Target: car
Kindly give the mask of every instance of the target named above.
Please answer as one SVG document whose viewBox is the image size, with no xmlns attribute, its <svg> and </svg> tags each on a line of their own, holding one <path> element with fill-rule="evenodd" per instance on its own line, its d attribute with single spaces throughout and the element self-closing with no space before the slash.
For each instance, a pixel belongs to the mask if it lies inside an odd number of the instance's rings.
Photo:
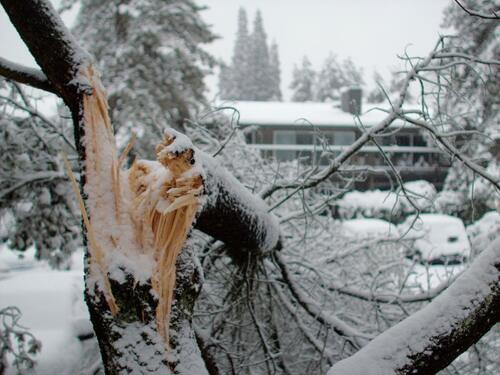
<svg viewBox="0 0 500 375">
<path fill-rule="evenodd" d="M 401 235 L 409 243 L 409 249 L 406 255 L 411 258 L 416 258 L 420 263 L 435 264 L 458 264 L 463 262 L 470 257 L 471 247 L 466 231 L 465 227 L 461 219 L 452 216 L 439 214 L 422 214 L 418 215 L 411 215 L 398 228 Z"/>
</svg>

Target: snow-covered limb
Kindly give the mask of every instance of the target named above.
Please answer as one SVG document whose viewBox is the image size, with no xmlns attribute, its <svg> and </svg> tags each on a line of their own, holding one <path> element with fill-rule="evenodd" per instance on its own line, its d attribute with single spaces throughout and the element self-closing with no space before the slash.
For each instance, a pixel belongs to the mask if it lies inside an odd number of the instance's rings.
<svg viewBox="0 0 500 375">
<path fill-rule="evenodd" d="M 354 355 L 334 365 L 327 374 L 332 375 L 344 375 L 368 374 L 378 375 L 401 374 L 424 374 L 435 373 L 445 367 L 486 333 L 499 321 L 500 313 L 500 239 L 496 239 L 449 288 L 424 308 L 383 333 Z"/>
<path fill-rule="evenodd" d="M 43 72 L 40 70 L 23 66 L 9 61 L 1 57 L 0 58 L 0 75 L 17 82 L 21 83 L 46 91 L 51 92 L 58 95 L 57 91 L 52 85 Z"/>
<path fill-rule="evenodd" d="M 330 291 L 345 295 L 365 301 L 386 304 L 420 303 L 421 302 L 431 301 L 449 287 L 455 278 L 451 276 L 451 278 L 443 282 L 438 286 L 430 290 L 416 294 L 389 294 L 368 292 L 360 289 L 338 285 L 332 282 L 325 287 Z"/>
<path fill-rule="evenodd" d="M 14 176 L 13 180 L 20 180 L 14 183 L 10 186 L 0 191 L 0 201 L 2 200 L 11 193 L 22 186 L 38 181 L 44 181 L 56 179 L 64 179 L 66 178 L 65 174 L 61 171 L 43 171 L 41 172 L 36 172 L 31 174 L 27 176 L 19 176 L 19 179 Z"/>
<path fill-rule="evenodd" d="M 13 24 L 38 64 L 58 95 L 62 97 L 67 105 L 76 110 L 75 105 L 77 101 L 78 91 L 83 88 L 80 82 L 74 81 L 76 71 L 84 64 L 90 62 L 91 58 L 78 44 L 69 32 L 49 1 L 42 0 L 24 1 L 20 2 L 15 0 L 1 0 L 2 5 Z"/>
<path fill-rule="evenodd" d="M 334 355 L 321 341 L 310 332 L 309 327 L 306 326 L 297 312 L 290 302 L 286 297 L 280 287 L 274 284 L 272 286 L 279 298 L 284 307 L 285 307 L 292 316 L 298 326 L 306 339 L 314 348 L 317 352 L 327 357 L 327 360 L 330 366 L 331 364 L 331 359 Z"/>
<path fill-rule="evenodd" d="M 279 247 L 280 232 L 278 220 L 275 216 L 268 212 L 268 206 L 258 197 L 250 192 L 234 177 L 225 170 L 217 161 L 207 154 L 197 150 L 201 157 L 205 172 L 205 183 L 208 196 L 195 226 L 202 231 L 225 243 L 239 252 L 243 249 L 263 254 Z M 232 255 L 238 256 L 238 254 L 230 250 Z"/>
</svg>

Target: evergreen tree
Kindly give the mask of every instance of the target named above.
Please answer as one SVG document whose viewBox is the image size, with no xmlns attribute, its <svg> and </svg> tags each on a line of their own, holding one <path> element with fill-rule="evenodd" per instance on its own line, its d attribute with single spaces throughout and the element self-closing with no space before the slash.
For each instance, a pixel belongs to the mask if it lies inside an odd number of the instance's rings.
<svg viewBox="0 0 500 375">
<path fill-rule="evenodd" d="M 443 97 L 440 104 L 441 116 L 446 116 L 451 128 L 456 131 L 476 131 L 474 135 L 467 137 L 457 137 L 456 141 L 462 152 L 471 159 L 479 162 L 493 175 L 500 176 L 499 162 L 492 151 L 495 140 L 500 132 L 500 101 L 498 100 L 500 91 L 499 77 L 500 73 L 498 66 L 483 66 L 482 69 L 459 66 L 454 69 L 448 79 L 451 89 L 446 91 L 447 95 Z M 498 43 L 498 20 L 465 16 L 461 8 L 450 4 L 445 11 L 444 26 L 453 28 L 460 37 L 454 40 L 455 44 L 448 46 L 451 52 L 457 51 L 471 55 L 483 60 L 500 60 L 500 47 Z M 457 194 L 462 212 L 458 212 L 464 220 L 468 221 L 479 216 L 486 210 L 495 208 L 495 192 L 494 188 L 480 180 L 469 170 L 465 169 L 459 161 L 454 161 L 446 179 L 444 189 Z M 495 0 L 468 0 L 461 3 L 469 9 L 482 10 L 487 13 L 489 9 L 495 9 Z M 473 98 L 473 100 L 462 100 L 465 98 Z"/>
<path fill-rule="evenodd" d="M 304 55 L 300 69 L 296 66 L 294 67 L 292 81 L 290 87 L 293 91 L 292 97 L 292 101 L 301 102 L 310 101 L 314 100 L 314 87 L 315 83 L 316 73 L 313 69 L 311 64 L 308 58 Z"/>
<path fill-rule="evenodd" d="M 280 87 L 281 82 L 280 75 L 281 74 L 279 56 L 277 43 L 274 41 L 271 46 L 270 51 L 270 67 L 269 65 L 271 82 L 270 81 L 272 91 L 271 100 L 278 101 L 282 101 L 282 95 Z"/>
<path fill-rule="evenodd" d="M 229 67 L 225 66 L 221 68 L 219 79 L 219 89 L 221 98 L 231 100 L 253 100 L 258 101 L 281 100 L 282 96 L 280 86 L 280 66 L 277 43 L 275 43 L 269 48 L 266 41 L 267 37 L 264 29 L 261 12 L 257 11 L 254 21 L 253 30 L 250 35 L 248 30 L 246 10 L 240 8 L 238 16 L 238 29 L 231 64 Z"/>
<path fill-rule="evenodd" d="M 361 68 L 355 66 L 355 65 L 351 58 L 347 58 L 341 64 L 336 55 L 330 54 L 325 61 L 321 70 L 318 76 L 316 95 L 316 100 L 322 102 L 339 99 L 341 90 L 346 87 L 353 86 L 361 86 L 364 84 L 363 77 L 363 73 Z"/>
<path fill-rule="evenodd" d="M 231 66 L 222 66 L 219 81 L 220 94 L 222 99 L 243 100 L 248 96 L 249 84 L 250 84 L 249 67 L 250 42 L 248 28 L 247 14 L 244 8 L 240 8 L 238 15 L 238 27 L 232 59 Z"/>
<path fill-rule="evenodd" d="M 356 66 L 350 57 L 347 57 L 342 64 L 342 71 L 344 79 L 344 86 L 364 86 L 365 83 L 363 77 L 363 72 L 362 68 Z"/>
<path fill-rule="evenodd" d="M 205 101 L 205 88 L 204 77 L 214 63 L 213 58 L 200 47 L 214 40 L 214 36 L 207 25 L 200 17 L 200 13 L 204 8 L 199 6 L 192 0 L 155 0 L 146 2 L 138 0 L 84 0 L 80 2 L 80 11 L 76 21 L 75 32 L 95 57 L 101 70 L 106 72 L 105 85 L 109 89 L 108 94 L 113 123 L 124 129 L 124 134 L 129 134 L 130 129 L 135 129 L 142 138 L 142 149 L 150 150 L 148 136 L 155 132 L 155 138 L 159 135 L 162 127 L 167 125 L 182 129 L 184 120 L 193 116 Z"/>
<path fill-rule="evenodd" d="M 347 84 L 343 74 L 341 65 L 336 55 L 330 54 L 325 61 L 318 75 L 318 78 L 316 92 L 316 100 L 323 102 L 331 100 L 336 100 L 340 98 L 340 90 Z"/>
<path fill-rule="evenodd" d="M 74 154 L 71 144 L 71 129 L 67 123 L 50 119 L 37 111 L 36 102 L 29 97 L 20 85 L 12 83 L 0 78 L 0 179 L 0 243 L 7 242 L 10 248 L 22 251 L 34 246 L 37 258 L 49 261 L 52 266 L 59 268 L 67 266 L 70 255 L 81 245 L 79 212 L 74 200 L 74 195 L 66 179 L 66 173 L 63 169 L 58 153 Z"/>
<path fill-rule="evenodd" d="M 231 98 L 235 87 L 233 77 L 233 69 L 222 61 L 219 66 L 220 71 L 219 72 L 219 96 L 223 99 L 227 99 Z"/>
<path fill-rule="evenodd" d="M 270 74 L 270 63 L 269 52 L 266 39 L 261 12 L 257 11 L 254 21 L 253 30 L 250 36 L 250 48 L 249 69 L 251 80 L 249 84 L 249 91 L 247 100 L 264 101 L 271 100 L 272 96 L 272 86 Z"/>
<path fill-rule="evenodd" d="M 386 99 L 386 95 L 384 93 L 382 89 L 387 90 L 384 80 L 380 73 L 378 71 L 374 71 L 373 76 L 373 81 L 375 85 L 374 89 L 368 93 L 367 98 L 368 103 L 377 104 L 382 103 Z"/>
</svg>

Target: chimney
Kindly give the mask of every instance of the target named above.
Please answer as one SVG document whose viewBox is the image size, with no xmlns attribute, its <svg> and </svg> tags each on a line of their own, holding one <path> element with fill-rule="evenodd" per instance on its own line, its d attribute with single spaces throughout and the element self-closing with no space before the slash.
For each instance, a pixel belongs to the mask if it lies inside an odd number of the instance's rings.
<svg viewBox="0 0 500 375">
<path fill-rule="evenodd" d="M 359 87 L 355 86 L 351 87 L 345 89 L 341 94 L 341 109 L 345 112 L 352 113 L 350 114 L 357 115 L 361 114 L 361 109 L 362 89 Z"/>
</svg>

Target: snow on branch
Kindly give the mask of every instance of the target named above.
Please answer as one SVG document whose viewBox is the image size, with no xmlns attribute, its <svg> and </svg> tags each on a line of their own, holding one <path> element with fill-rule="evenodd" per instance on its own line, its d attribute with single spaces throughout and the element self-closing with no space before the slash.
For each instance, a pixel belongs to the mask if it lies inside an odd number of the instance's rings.
<svg viewBox="0 0 500 375">
<path fill-rule="evenodd" d="M 66 27 L 49 1 L 41 0 L 22 1 L 12 0 L 0 0 L 8 16 L 48 80 L 54 89 L 48 91 L 55 92 L 64 99 L 65 103 L 74 109 L 79 104 L 78 97 L 81 90 L 88 87 L 87 83 L 75 80 L 75 76 L 82 66 L 87 65 L 92 59 L 88 53 L 80 47 Z"/>
<path fill-rule="evenodd" d="M 491 66 L 500 66 L 500 61 L 493 59 L 483 59 L 464 53 L 451 50 L 445 46 L 445 40 L 451 37 L 442 36 L 426 58 L 414 58 L 407 56 L 404 59 L 411 67 L 404 78 L 397 99 L 390 103 L 390 110 L 375 108 L 387 113 L 386 117 L 376 125 L 364 130 L 360 137 L 331 161 L 328 167 L 322 169 L 301 179 L 292 182 L 285 180 L 277 181 L 271 185 L 264 188 L 259 196 L 266 198 L 280 190 L 291 189 L 284 200 L 288 199 L 299 191 L 314 187 L 327 180 L 334 174 L 340 171 L 343 165 L 348 161 L 369 142 L 375 142 L 375 137 L 389 128 L 395 120 L 402 119 L 409 123 L 419 126 L 432 133 L 438 142 L 444 146 L 444 150 L 451 156 L 458 158 L 466 166 L 492 183 L 497 189 L 499 188 L 498 179 L 490 175 L 482 168 L 464 156 L 442 137 L 438 137 L 434 127 L 419 118 L 408 116 L 409 112 L 403 109 L 411 81 L 424 81 L 439 86 L 445 84 L 441 82 L 435 82 L 421 75 L 424 73 L 434 73 L 439 74 L 443 71 L 447 71 L 458 66 L 466 66 L 470 67 L 474 65 Z M 426 117 L 422 110 L 410 114 Z"/>
<path fill-rule="evenodd" d="M 468 168 L 487 180 L 500 192 L 500 181 L 498 176 L 493 176 L 490 174 L 482 167 L 473 161 L 461 152 L 444 136 L 435 130 L 433 126 L 429 124 L 425 121 L 419 119 L 415 119 L 408 116 L 401 116 L 401 118 L 410 123 L 420 127 L 428 131 L 439 144 L 441 144 L 450 155 L 459 160 Z"/>
<path fill-rule="evenodd" d="M 279 222 L 275 216 L 268 212 L 269 208 L 263 200 L 253 194 L 228 172 L 212 157 L 201 151 L 197 151 L 201 157 L 206 174 L 206 186 L 208 198 L 195 225 L 200 230 L 223 242 L 230 247 L 231 254 L 236 256 L 243 249 L 263 254 L 281 247 Z"/>
<path fill-rule="evenodd" d="M 500 315 L 500 238 L 492 243 L 452 285 L 432 302 L 422 309 L 378 336 L 366 346 L 354 355 L 334 365 L 329 371 L 328 375 L 343 375 L 370 374 L 374 375 L 435 373 L 444 368 L 491 329 L 494 324 L 498 323 Z"/>
<path fill-rule="evenodd" d="M 27 67 L 17 64 L 0 57 L 0 76 L 2 76 L 13 81 L 28 85 L 33 87 L 39 89 L 53 93 L 58 95 L 56 88 L 52 85 L 45 75 L 41 70 Z"/>
</svg>

